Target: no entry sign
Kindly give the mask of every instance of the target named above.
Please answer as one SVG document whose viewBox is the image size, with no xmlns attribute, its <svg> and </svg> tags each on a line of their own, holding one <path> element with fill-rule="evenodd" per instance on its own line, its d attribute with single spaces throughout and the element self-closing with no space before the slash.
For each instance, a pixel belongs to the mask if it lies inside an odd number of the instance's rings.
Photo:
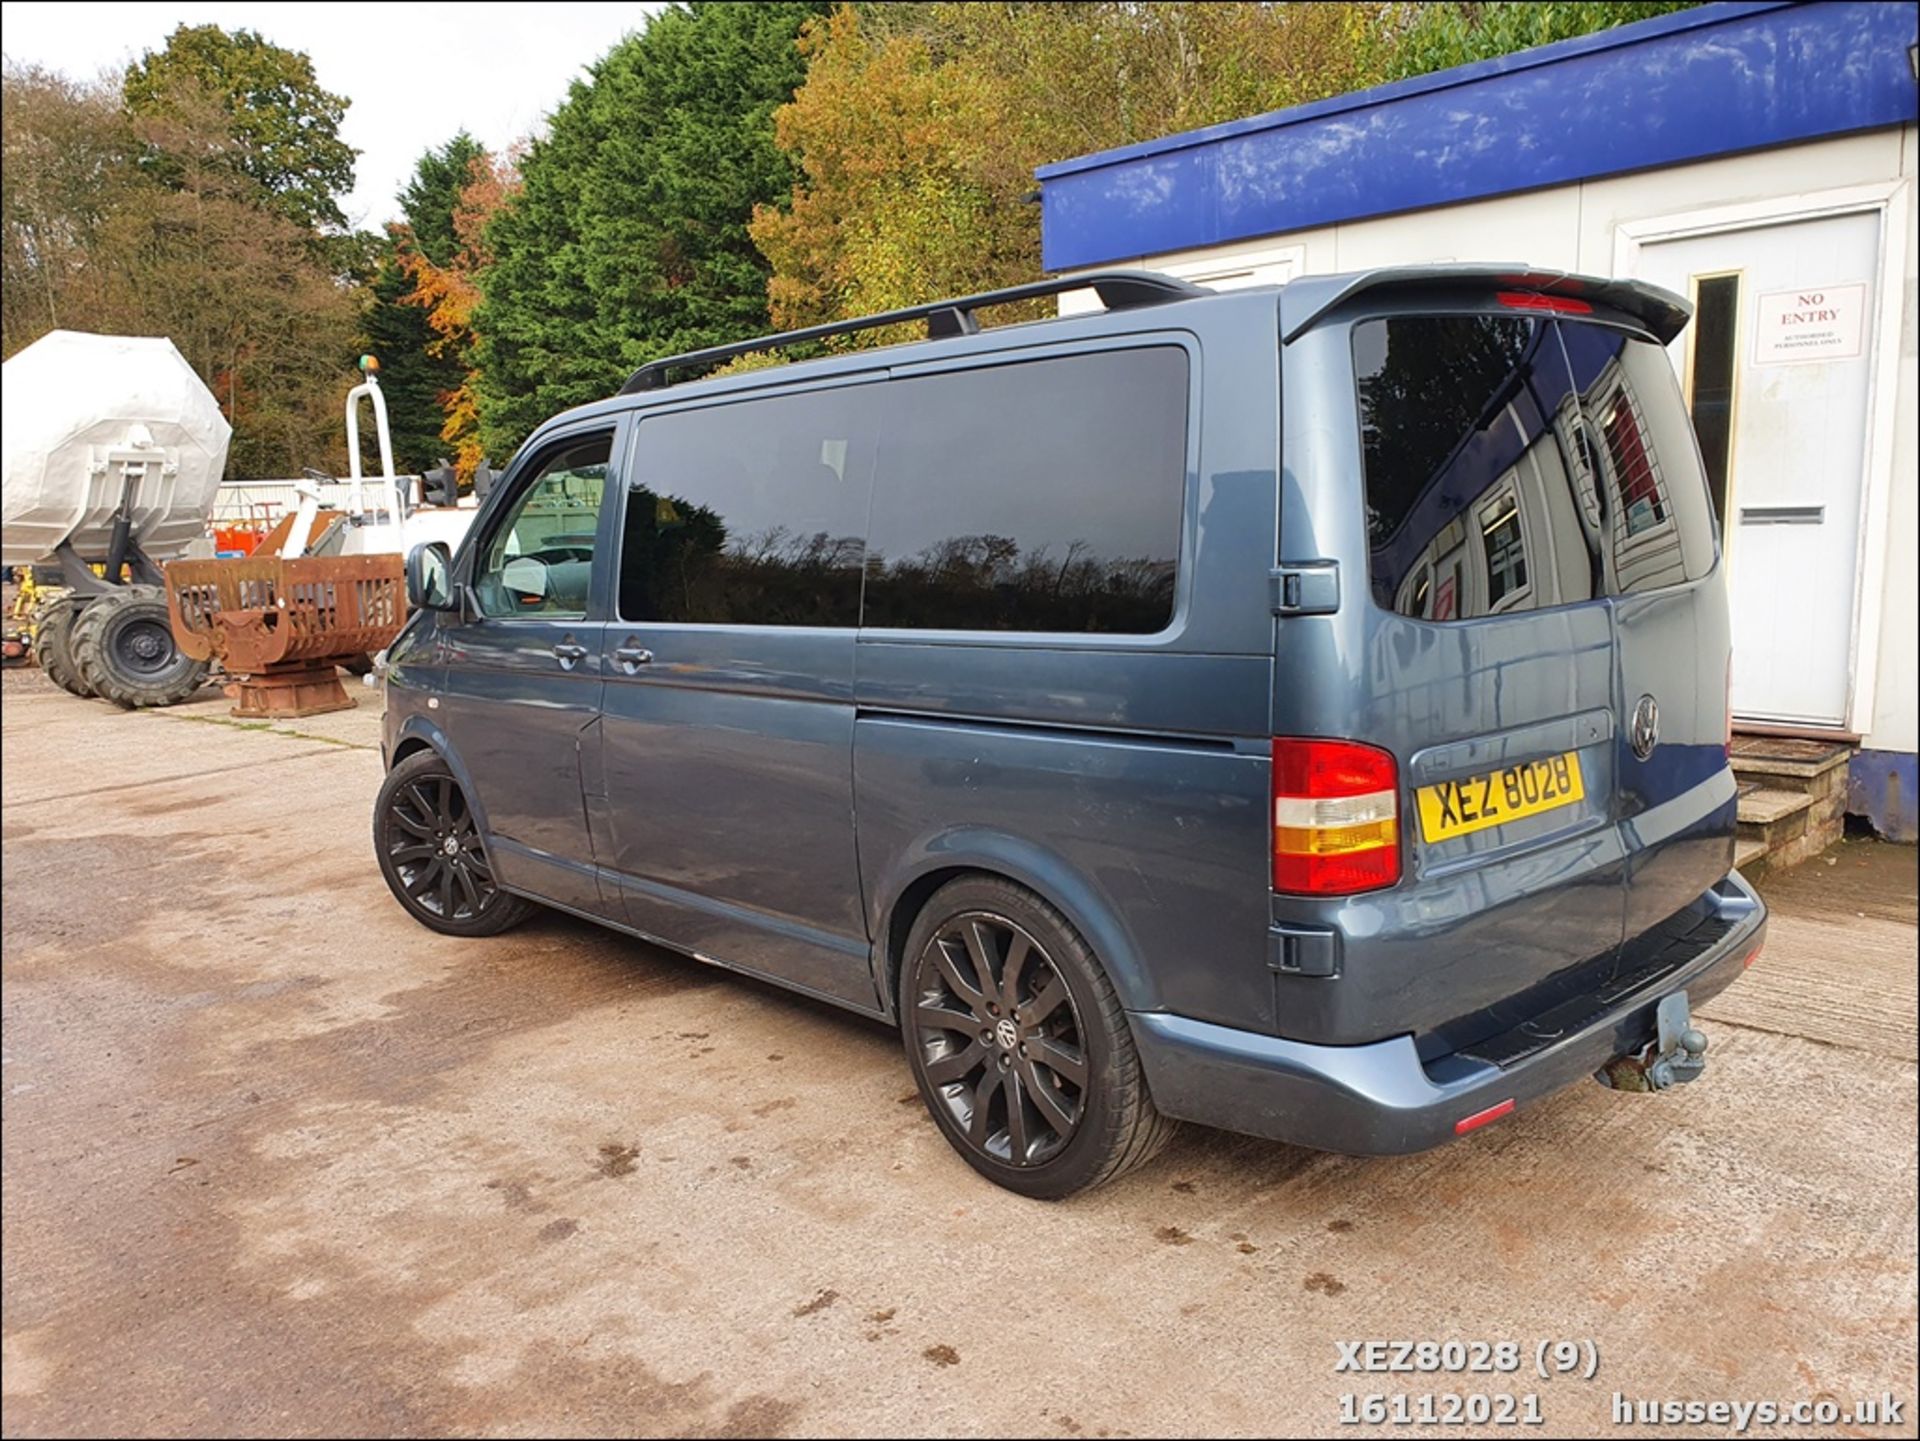
<svg viewBox="0 0 1920 1441">
<path fill-rule="evenodd" d="M 1865 323 L 1866 286 L 1862 283 L 1800 288 L 1761 294 L 1758 301 L 1754 364 L 1763 365 L 1835 360 L 1856 357 L 1861 353 Z"/>
</svg>

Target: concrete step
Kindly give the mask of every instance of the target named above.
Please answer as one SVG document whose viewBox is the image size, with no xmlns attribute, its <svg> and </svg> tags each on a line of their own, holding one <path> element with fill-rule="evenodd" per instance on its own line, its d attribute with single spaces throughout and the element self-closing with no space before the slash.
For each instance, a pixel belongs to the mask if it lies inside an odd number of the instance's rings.
<svg viewBox="0 0 1920 1441">
<path fill-rule="evenodd" d="M 1786 737 L 1736 735 L 1730 754 L 1730 766 L 1743 781 L 1755 781 L 1774 789 L 1802 790 L 1821 796 L 1845 786 L 1845 769 L 1855 749 L 1851 743 L 1806 740 Z"/>
<path fill-rule="evenodd" d="M 1742 826 L 1772 827 L 1813 807 L 1814 798 L 1802 791 L 1762 787 L 1748 791 L 1743 786 L 1738 803 L 1738 819 Z"/>
<path fill-rule="evenodd" d="M 1778 872 L 1795 866 L 1839 840 L 1844 827 L 1836 796 L 1754 784 L 1745 778 L 1740 783 L 1737 807 L 1736 865 L 1756 871 L 1763 866 L 1769 871 Z"/>
<path fill-rule="evenodd" d="M 1780 872 L 1838 842 L 1843 832 L 1849 761 L 1857 748 L 1849 741 L 1736 733 L 1729 758 L 1738 782 L 1739 842 L 1766 845 L 1764 854 L 1752 853 L 1749 864 Z"/>
</svg>

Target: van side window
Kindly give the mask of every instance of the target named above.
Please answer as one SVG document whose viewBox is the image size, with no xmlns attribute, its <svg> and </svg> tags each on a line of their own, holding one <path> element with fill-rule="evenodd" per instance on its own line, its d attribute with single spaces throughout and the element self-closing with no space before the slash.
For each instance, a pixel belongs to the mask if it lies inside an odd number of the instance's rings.
<svg viewBox="0 0 1920 1441">
<path fill-rule="evenodd" d="M 1372 589 L 1381 606 L 1427 620 L 1466 620 L 1657 588 L 1703 577 L 1713 567 L 1713 533 L 1700 466 L 1669 366 L 1659 346 L 1602 325 L 1497 315 L 1416 315 L 1366 321 L 1353 328 L 1353 351 L 1361 425 Z"/>
<path fill-rule="evenodd" d="M 625 621 L 780 626 L 853 627 L 858 624 L 864 542 L 875 442 L 873 383 L 646 416 L 639 426 L 623 530 L 618 612 Z"/>
<path fill-rule="evenodd" d="M 600 508 L 606 483 L 611 445 L 611 431 L 588 438 L 571 440 L 538 464 L 533 477 L 489 539 L 473 585 L 480 613 L 490 617 L 531 616 L 549 620 L 585 618 Z"/>
<path fill-rule="evenodd" d="M 1183 517 L 1188 403 L 1188 360 L 1180 347 L 1158 346 L 1007 364 L 889 382 L 888 423 L 875 491 L 862 625 L 872 627 L 1006 631 L 1154 633 L 1171 622 Z"/>
</svg>

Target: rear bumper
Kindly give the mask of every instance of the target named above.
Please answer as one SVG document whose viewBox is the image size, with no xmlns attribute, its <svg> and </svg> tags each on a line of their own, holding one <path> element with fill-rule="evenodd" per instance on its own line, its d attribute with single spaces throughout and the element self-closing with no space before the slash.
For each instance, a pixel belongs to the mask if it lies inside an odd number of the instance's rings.
<svg viewBox="0 0 1920 1441">
<path fill-rule="evenodd" d="M 1524 1056 L 1503 1066 L 1460 1053 L 1422 1064 L 1410 1035 L 1359 1046 L 1313 1045 L 1155 1012 L 1129 1014 L 1155 1104 L 1166 1115 L 1238 1132 L 1332 1151 L 1356 1154 L 1396 1154 L 1424 1150 L 1455 1138 L 1456 1122 L 1510 1099 L 1521 1106 L 1600 1069 L 1613 1057 L 1637 1051 L 1656 1034 L 1655 1012 L 1661 999 L 1683 989 L 1695 1005 L 1730 985 L 1764 937 L 1767 910 L 1753 889 L 1734 872 L 1704 897 L 1727 930 L 1711 947 L 1611 1003 L 1574 1011 L 1579 1022 L 1569 1026 L 1564 1006 L 1520 1028 L 1537 1037 Z M 1538 1042 L 1551 1026 L 1552 1040 Z"/>
</svg>

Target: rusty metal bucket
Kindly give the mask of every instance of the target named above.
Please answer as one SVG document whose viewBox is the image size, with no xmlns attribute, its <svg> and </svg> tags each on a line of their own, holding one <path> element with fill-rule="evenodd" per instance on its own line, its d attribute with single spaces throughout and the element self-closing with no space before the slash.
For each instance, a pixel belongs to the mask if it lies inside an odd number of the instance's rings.
<svg viewBox="0 0 1920 1441">
<path fill-rule="evenodd" d="M 338 680 L 339 663 L 376 652 L 391 642 L 407 620 L 403 559 L 395 554 L 291 558 L 258 554 L 242 558 L 171 562 L 165 568 L 171 628 L 180 651 L 196 659 L 217 659 L 234 680 L 225 689 L 235 701 L 234 716 L 295 717 L 354 707 L 356 703 Z"/>
</svg>

